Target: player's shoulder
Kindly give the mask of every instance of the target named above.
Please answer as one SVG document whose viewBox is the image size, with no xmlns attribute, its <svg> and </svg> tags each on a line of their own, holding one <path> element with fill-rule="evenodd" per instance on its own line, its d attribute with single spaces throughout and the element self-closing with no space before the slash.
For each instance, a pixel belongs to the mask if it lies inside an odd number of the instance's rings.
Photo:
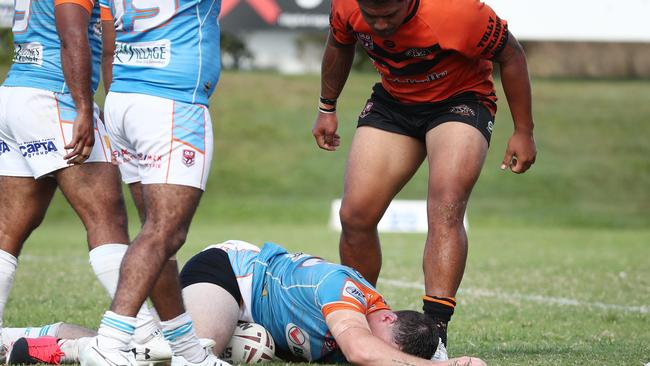
<svg viewBox="0 0 650 366">
<path fill-rule="evenodd" d="M 332 0 L 331 4 L 331 8 L 332 14 L 336 14 L 336 15 L 344 18 L 348 18 L 355 14 L 360 12 L 359 7 L 357 1 L 343 0 Z"/>
<path fill-rule="evenodd" d="M 482 1 L 478 0 L 419 0 L 419 8 L 416 16 L 423 22 L 433 27 L 437 24 L 463 24 L 463 20 L 470 21 L 480 14 L 485 11 L 491 11 L 490 7 Z"/>
</svg>

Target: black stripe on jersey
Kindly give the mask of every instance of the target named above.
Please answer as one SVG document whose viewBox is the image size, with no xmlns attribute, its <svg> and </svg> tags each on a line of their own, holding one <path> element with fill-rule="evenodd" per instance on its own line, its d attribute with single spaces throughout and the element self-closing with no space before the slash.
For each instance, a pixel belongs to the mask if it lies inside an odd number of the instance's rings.
<svg viewBox="0 0 650 366">
<path fill-rule="evenodd" d="M 371 52 L 377 56 L 383 59 L 387 59 L 396 62 L 402 62 L 411 59 L 422 57 L 433 54 L 441 50 L 439 43 L 434 45 L 422 48 L 410 48 L 398 53 L 390 52 L 381 47 L 373 41 L 373 44 Z M 419 54 L 420 56 L 415 55 Z"/>
<path fill-rule="evenodd" d="M 411 11 L 403 21 L 402 25 L 403 24 L 407 23 L 410 20 L 415 16 L 419 7 L 420 1 L 421 0 L 414 0 L 414 3 L 413 8 Z"/>
<path fill-rule="evenodd" d="M 436 65 L 444 59 L 451 55 L 454 51 L 450 50 L 446 50 L 438 53 L 433 59 L 427 60 L 423 60 L 413 63 L 407 65 L 403 67 L 394 67 L 390 65 L 385 62 L 380 58 L 368 52 L 367 53 L 374 61 L 383 66 L 389 69 L 390 74 L 397 76 L 402 76 L 417 75 L 422 74 L 427 72 Z"/>
</svg>

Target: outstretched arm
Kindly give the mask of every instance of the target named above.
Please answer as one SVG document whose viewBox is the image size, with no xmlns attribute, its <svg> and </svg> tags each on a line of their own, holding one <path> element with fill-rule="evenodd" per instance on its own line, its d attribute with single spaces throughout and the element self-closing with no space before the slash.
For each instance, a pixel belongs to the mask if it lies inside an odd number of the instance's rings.
<svg viewBox="0 0 650 366">
<path fill-rule="evenodd" d="M 512 115 L 514 126 L 514 132 L 508 143 L 507 149 L 500 169 L 510 168 L 513 173 L 523 173 L 531 167 L 536 158 L 536 147 L 533 134 L 534 125 L 532 113 L 531 88 L 525 54 L 520 44 L 513 35 L 509 32 L 507 44 L 495 60 L 500 64 L 501 80 Z"/>
<path fill-rule="evenodd" d="M 77 116 L 74 123 L 72 140 L 64 148 L 73 150 L 63 157 L 70 164 L 81 164 L 90 156 L 94 142 L 94 125 L 93 114 L 94 110 L 91 81 L 92 77 L 92 67 L 91 54 L 88 36 L 88 29 L 93 1 L 87 1 L 83 4 L 89 7 L 75 3 L 63 2 L 55 6 L 56 29 L 59 35 L 61 46 L 61 61 L 65 80 L 75 103 Z"/>
<path fill-rule="evenodd" d="M 340 94 L 347 80 L 354 57 L 355 44 L 345 45 L 336 41 L 330 31 L 324 53 L 321 68 L 321 99 L 319 102 L 319 112 L 313 128 L 312 133 L 319 147 L 326 150 L 335 151 L 340 142 L 340 137 L 336 132 L 338 124 L 336 113 L 336 100 Z"/>
<path fill-rule="evenodd" d="M 358 312 L 350 310 L 338 310 L 327 316 L 326 322 L 338 345 L 349 362 L 355 365 L 364 366 L 424 366 L 437 365 L 470 366 L 485 366 L 484 362 L 477 358 L 464 357 L 443 361 L 432 361 L 419 358 L 402 352 L 398 349 L 373 336 L 364 315 Z"/>
</svg>

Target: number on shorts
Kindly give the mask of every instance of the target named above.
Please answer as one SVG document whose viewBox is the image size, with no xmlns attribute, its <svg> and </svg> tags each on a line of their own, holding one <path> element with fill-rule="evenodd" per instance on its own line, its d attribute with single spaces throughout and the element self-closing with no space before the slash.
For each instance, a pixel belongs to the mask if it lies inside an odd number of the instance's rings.
<svg viewBox="0 0 650 366">
<path fill-rule="evenodd" d="M 115 0 L 114 5 L 116 13 L 116 19 L 123 20 L 116 25 L 118 30 L 128 32 L 144 32 L 158 27 L 162 25 L 174 15 L 177 9 L 177 0 Z"/>
<path fill-rule="evenodd" d="M 31 0 L 15 0 L 14 4 L 15 4 L 14 22 L 13 25 L 12 30 L 14 34 L 19 34 L 24 33 L 27 29 L 31 14 Z"/>
</svg>

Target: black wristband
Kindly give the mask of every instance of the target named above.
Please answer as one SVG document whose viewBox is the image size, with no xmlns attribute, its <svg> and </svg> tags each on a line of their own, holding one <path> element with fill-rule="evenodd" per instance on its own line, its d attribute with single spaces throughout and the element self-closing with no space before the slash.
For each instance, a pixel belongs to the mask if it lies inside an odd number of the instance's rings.
<svg viewBox="0 0 650 366">
<path fill-rule="evenodd" d="M 320 98 L 320 102 L 323 104 L 335 106 L 337 102 L 337 99 L 333 99 L 325 98 L 321 96 Z"/>
</svg>

